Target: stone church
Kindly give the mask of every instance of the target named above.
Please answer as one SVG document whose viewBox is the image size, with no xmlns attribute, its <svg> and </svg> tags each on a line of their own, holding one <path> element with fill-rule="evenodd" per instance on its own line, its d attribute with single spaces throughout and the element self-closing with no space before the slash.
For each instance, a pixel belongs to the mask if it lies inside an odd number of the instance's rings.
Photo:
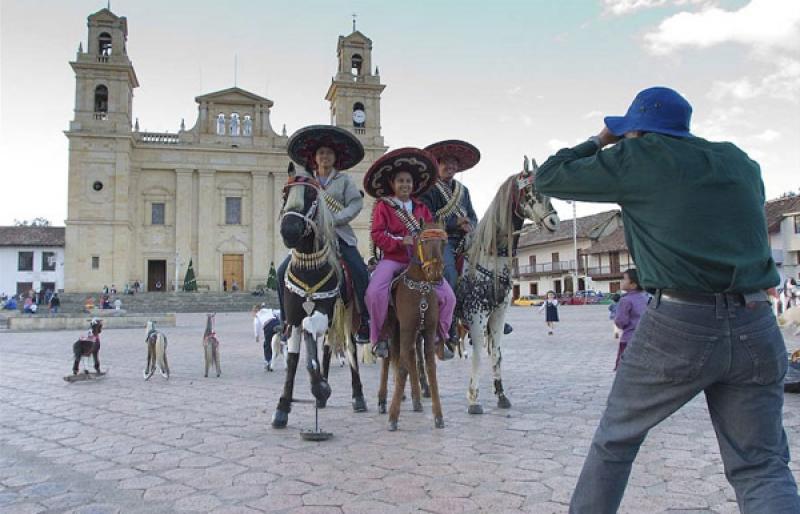
<svg viewBox="0 0 800 514">
<path fill-rule="evenodd" d="M 105 285 L 119 288 L 138 280 L 147 291 L 171 290 L 176 280 L 181 284 L 191 258 L 199 288 L 217 291 L 236 282 L 245 290 L 266 283 L 271 261 L 277 266 L 287 253 L 277 229 L 282 190 L 287 178 L 287 133 L 276 133 L 269 120 L 274 101 L 236 87 L 195 97 L 198 113 L 193 128 L 182 125 L 178 133 L 141 132 L 133 112 L 133 93 L 140 83 L 126 49 L 128 27 L 126 19 L 104 8 L 88 17 L 88 39 L 84 52 L 83 43 L 71 65 L 77 78 L 74 117 L 65 133 L 69 140 L 68 205 L 65 242 L 65 291 L 98 291 Z M 340 36 L 337 43 L 338 68 L 324 97 L 330 102 L 331 123 L 352 131 L 365 146 L 365 160 L 350 172 L 359 187 L 370 164 L 386 151 L 380 128 L 380 97 L 384 87 L 372 62 L 372 41 L 355 29 L 349 36 Z M 367 253 L 370 201 L 354 223 L 363 256 Z"/>
</svg>

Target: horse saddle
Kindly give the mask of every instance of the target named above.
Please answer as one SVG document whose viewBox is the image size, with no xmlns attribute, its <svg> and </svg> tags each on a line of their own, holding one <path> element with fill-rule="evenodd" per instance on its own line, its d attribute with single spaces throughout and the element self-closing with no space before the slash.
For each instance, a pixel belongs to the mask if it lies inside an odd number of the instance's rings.
<svg viewBox="0 0 800 514">
<path fill-rule="evenodd" d="M 354 290 L 352 280 L 352 274 L 350 269 L 345 260 L 340 258 L 339 262 L 342 269 L 342 284 L 340 284 L 339 295 L 342 300 L 345 304 L 348 304 L 352 297 Z"/>
</svg>

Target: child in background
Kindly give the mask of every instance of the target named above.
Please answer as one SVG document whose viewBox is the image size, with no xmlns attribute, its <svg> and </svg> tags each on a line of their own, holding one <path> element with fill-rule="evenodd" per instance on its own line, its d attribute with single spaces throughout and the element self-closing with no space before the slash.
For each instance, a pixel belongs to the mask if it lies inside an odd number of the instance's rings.
<svg viewBox="0 0 800 514">
<path fill-rule="evenodd" d="M 611 297 L 611 303 L 608 308 L 609 314 L 609 318 L 612 322 L 614 339 L 619 339 L 620 333 L 621 335 L 621 330 L 616 326 L 615 321 L 616 314 L 621 295 L 615 292 Z"/>
<path fill-rule="evenodd" d="M 545 309 L 546 323 L 548 330 L 548 335 L 553 335 L 554 331 L 555 323 L 559 321 L 558 310 L 557 308 L 558 304 L 555 293 L 552 291 L 548 291 L 545 302 L 541 305 L 540 310 Z"/>
<path fill-rule="evenodd" d="M 621 289 L 627 292 L 622 296 L 618 305 L 615 318 L 615 323 L 618 328 L 622 330 L 616 362 L 614 370 L 618 368 L 622 355 L 627 345 L 632 338 L 642 315 L 645 311 L 649 301 L 649 297 L 644 291 L 639 283 L 638 274 L 636 269 L 628 269 L 623 274 L 623 279 L 621 283 Z"/>
</svg>

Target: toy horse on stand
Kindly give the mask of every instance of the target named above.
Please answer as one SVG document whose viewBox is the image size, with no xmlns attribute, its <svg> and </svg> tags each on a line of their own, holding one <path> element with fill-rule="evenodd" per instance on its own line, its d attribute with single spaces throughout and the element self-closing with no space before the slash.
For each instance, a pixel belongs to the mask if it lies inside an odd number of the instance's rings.
<svg viewBox="0 0 800 514">
<path fill-rule="evenodd" d="M 389 410 L 389 431 L 397 430 L 400 407 L 407 377 L 410 381 L 413 407 L 414 412 L 422 412 L 421 387 L 429 388 L 435 428 L 444 428 L 436 371 L 435 346 L 439 317 L 438 300 L 434 286 L 442 280 L 444 267 L 443 250 L 447 235 L 439 223 L 423 228 L 414 242 L 414 255 L 407 269 L 401 273 L 394 283 L 393 300 L 388 319 L 392 332 L 389 359 L 383 359 L 378 399 L 380 413 L 386 412 L 387 385 L 390 359 L 395 372 L 395 382 L 392 400 Z M 423 375 L 427 375 L 428 382 L 422 383 Z"/>
<path fill-rule="evenodd" d="M 355 348 L 350 338 L 329 330 L 332 324 L 349 331 L 349 308 L 335 307 L 340 300 L 341 266 L 338 260 L 338 245 L 332 217 L 316 181 L 310 175 L 291 175 L 284 191 L 284 204 L 280 221 L 280 231 L 285 245 L 292 250 L 290 264 L 286 273 L 286 290 L 284 296 L 285 323 L 291 328 L 287 348 L 287 373 L 283 391 L 272 419 L 272 428 L 283 428 L 287 426 L 293 395 L 294 383 L 302 342 L 306 347 L 306 365 L 317 407 L 324 407 L 331 393 L 326 377 L 327 371 L 319 361 L 319 348 L 326 344 L 325 338 L 341 340 L 328 342 L 328 346 L 344 343 L 347 357 L 350 365 L 353 394 L 353 407 L 356 412 L 366 411 Z M 329 363 L 332 347 L 324 350 L 324 360 Z M 334 320 L 335 309 L 338 317 L 345 316 L 342 321 Z"/>
<path fill-rule="evenodd" d="M 220 377 L 221 373 L 220 365 L 219 346 L 219 342 L 214 329 L 215 313 L 209 313 L 207 316 L 207 321 L 203 341 L 205 368 L 204 377 L 208 378 L 209 367 L 213 364 L 216 369 L 216 377 Z"/>
<path fill-rule="evenodd" d="M 503 183 L 472 236 L 466 256 L 465 271 L 458 282 L 456 290 L 457 303 L 456 316 L 468 329 L 473 348 L 471 352 L 472 367 L 468 393 L 468 413 L 473 414 L 483 414 L 483 409 L 479 401 L 479 375 L 482 345 L 491 359 L 495 393 L 498 408 L 507 409 L 512 406 L 504 391 L 501 372 L 502 355 L 501 350 L 501 340 L 504 333 L 505 316 L 511 295 L 511 262 L 524 221 L 529 220 L 551 232 L 559 227 L 559 218 L 549 199 L 537 192 L 534 186 L 534 180 L 537 167 L 534 161 L 532 171 L 526 155 L 523 171 L 510 177 Z"/>
<path fill-rule="evenodd" d="M 74 361 L 71 375 L 64 377 L 64 381 L 71 382 L 92 379 L 101 377 L 106 374 L 100 370 L 99 352 L 100 348 L 100 334 L 103 328 L 102 321 L 94 318 L 90 322 L 90 327 L 89 334 L 81 338 L 73 344 L 73 349 Z M 79 368 L 82 358 L 88 358 L 88 356 L 92 356 L 95 371 L 93 373 L 85 368 L 83 373 L 79 373 Z"/>
<path fill-rule="evenodd" d="M 145 380 L 149 380 L 155 372 L 157 364 L 161 375 L 168 380 L 170 374 L 166 352 L 167 346 L 167 340 L 166 336 L 155 328 L 155 321 L 149 320 L 146 325 L 147 362 L 143 374 Z"/>
</svg>

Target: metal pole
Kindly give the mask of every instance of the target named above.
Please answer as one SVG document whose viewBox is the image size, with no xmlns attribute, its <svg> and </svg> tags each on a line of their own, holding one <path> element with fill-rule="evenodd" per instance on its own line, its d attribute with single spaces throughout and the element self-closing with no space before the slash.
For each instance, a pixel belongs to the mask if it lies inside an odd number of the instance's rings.
<svg viewBox="0 0 800 514">
<path fill-rule="evenodd" d="M 574 255 L 574 259 L 575 265 L 573 273 L 573 296 L 578 290 L 578 272 L 579 266 L 578 259 L 577 236 L 577 226 L 576 205 L 576 201 L 572 200 L 573 212 L 573 237 Z"/>
</svg>

